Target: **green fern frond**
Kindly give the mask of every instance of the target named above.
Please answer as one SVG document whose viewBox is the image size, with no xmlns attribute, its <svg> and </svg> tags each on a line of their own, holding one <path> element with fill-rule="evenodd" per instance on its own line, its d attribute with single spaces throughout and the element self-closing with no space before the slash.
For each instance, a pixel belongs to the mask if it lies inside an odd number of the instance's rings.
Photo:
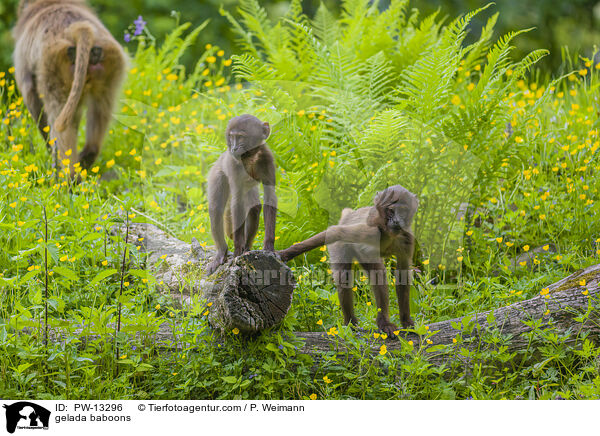
<svg viewBox="0 0 600 436">
<path fill-rule="evenodd" d="M 312 28 L 314 29 L 314 35 L 327 46 L 331 46 L 340 36 L 340 28 L 338 22 L 323 3 L 321 3 L 315 15 L 315 19 L 311 21 Z"/>
<path fill-rule="evenodd" d="M 520 78 L 534 65 L 542 58 L 548 55 L 549 51 L 545 49 L 539 49 L 531 52 L 521 60 L 513 66 L 515 77 Z"/>
<path fill-rule="evenodd" d="M 222 6 L 219 10 L 220 14 L 226 18 L 232 26 L 234 33 L 238 35 L 236 42 L 241 49 L 245 52 L 250 52 L 248 53 L 255 57 L 259 59 L 260 55 L 258 49 L 255 45 L 253 41 L 253 35 L 251 31 L 246 31 L 238 21 L 227 11 L 226 11 Z"/>
<path fill-rule="evenodd" d="M 494 32 L 494 28 L 500 13 L 494 13 L 488 20 L 485 26 L 482 28 L 480 37 L 477 42 L 473 43 L 466 49 L 467 55 L 464 61 L 464 68 L 469 71 L 475 65 L 480 63 L 485 57 L 486 52 L 489 50 Z"/>
<path fill-rule="evenodd" d="M 369 100 L 381 104 L 387 99 L 390 93 L 393 80 L 391 65 L 382 52 L 379 52 L 365 61 L 364 65 L 359 72 L 359 79 L 356 85 L 357 92 Z"/>
</svg>

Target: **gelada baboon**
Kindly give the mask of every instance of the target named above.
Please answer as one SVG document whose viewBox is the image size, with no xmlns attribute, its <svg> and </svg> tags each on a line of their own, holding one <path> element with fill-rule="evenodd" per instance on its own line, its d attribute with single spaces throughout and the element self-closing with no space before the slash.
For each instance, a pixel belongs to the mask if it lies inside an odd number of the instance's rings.
<svg viewBox="0 0 600 436">
<path fill-rule="evenodd" d="M 228 247 L 224 236 L 225 232 L 234 242 L 234 256 L 238 256 L 251 249 L 252 243 L 257 232 L 262 207 L 259 195 L 258 184 L 262 182 L 264 193 L 264 220 L 265 228 L 264 251 L 274 251 L 274 238 L 276 218 L 277 199 L 275 191 L 275 167 L 273 155 L 265 142 L 270 134 L 270 125 L 251 115 L 245 114 L 230 119 L 226 131 L 226 139 L 228 150 L 221 155 L 209 172 L 208 181 L 208 197 L 212 236 L 217 248 L 216 256 L 207 268 L 207 274 L 212 274 L 226 259 Z"/>
<path fill-rule="evenodd" d="M 390 320 L 388 288 L 385 265 L 382 258 L 396 256 L 397 264 L 394 273 L 401 322 L 404 328 L 414 325 L 410 315 L 410 270 L 414 247 L 414 237 L 411 231 L 411 222 L 418 206 L 417 197 L 400 185 L 395 185 L 377 193 L 374 199 L 374 206 L 360 208 L 356 210 L 344 209 L 338 225 L 330 226 L 327 230 L 277 253 L 284 262 L 321 245 L 328 245 L 330 256 L 330 262 L 345 322 L 358 325 L 353 306 L 353 283 L 352 264 L 356 259 L 368 275 L 379 311 L 376 320 L 378 328 L 389 335 L 398 329 Z"/>
<path fill-rule="evenodd" d="M 71 176 L 75 175 L 75 165 L 78 161 L 82 168 L 89 168 L 98 155 L 110 120 L 114 102 L 126 67 L 126 57 L 124 51 L 100 21 L 82 0 L 20 0 L 17 23 L 13 31 L 15 42 L 14 61 L 17 85 L 23 96 L 25 103 L 46 141 L 56 139 L 59 163 L 68 158 Z M 84 101 L 87 105 L 86 144 L 78 156 L 77 149 L 78 127 L 81 119 Z M 47 124 L 50 128 L 49 134 L 43 131 Z"/>
</svg>

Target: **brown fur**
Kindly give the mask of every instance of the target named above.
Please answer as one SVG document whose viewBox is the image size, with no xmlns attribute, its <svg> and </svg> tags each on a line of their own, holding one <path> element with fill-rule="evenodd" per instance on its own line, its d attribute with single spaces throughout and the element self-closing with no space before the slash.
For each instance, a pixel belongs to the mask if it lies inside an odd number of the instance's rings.
<svg viewBox="0 0 600 436">
<path fill-rule="evenodd" d="M 26 105 L 46 140 L 56 138 L 59 162 L 68 158 L 70 174 L 74 176 L 77 162 L 84 168 L 91 166 L 99 152 L 108 127 L 117 93 L 126 68 L 126 57 L 121 47 L 90 9 L 80 0 L 20 0 L 18 18 L 13 34 L 16 42 L 14 56 L 17 84 L 23 96 Z M 80 155 L 77 151 L 77 133 L 82 114 L 84 102 L 87 102 L 86 144 Z M 90 63 L 90 53 L 92 49 L 101 54 L 99 61 L 94 64 Z M 43 132 L 45 125 L 50 125 L 50 135 Z"/>
<path fill-rule="evenodd" d="M 301 254 L 323 245 L 329 245 L 332 270 L 337 287 L 345 323 L 357 325 L 358 321 L 354 313 L 353 302 L 353 291 L 352 264 L 356 259 L 370 276 L 370 281 L 379 311 L 376 319 L 378 327 L 389 335 L 398 329 L 389 319 L 389 297 L 384 258 L 395 255 L 397 262 L 395 273 L 396 287 L 401 323 L 405 328 L 414 324 L 410 316 L 410 269 L 414 247 L 414 237 L 410 229 L 412 219 L 418 207 L 417 197 L 401 186 L 396 185 L 378 193 L 374 199 L 374 206 L 360 208 L 356 210 L 344 209 L 338 225 L 331 226 L 327 230 L 277 253 L 283 261 L 288 261 Z"/>
<path fill-rule="evenodd" d="M 275 167 L 273 155 L 265 142 L 270 133 L 270 126 L 251 115 L 246 114 L 234 118 L 229 121 L 226 133 L 228 150 L 221 155 L 209 172 L 208 181 L 208 197 L 212 236 L 217 248 L 217 254 L 207 269 L 207 274 L 211 274 L 225 261 L 228 250 L 224 235 L 234 240 L 234 256 L 238 256 L 244 252 L 250 250 L 257 231 L 262 207 L 258 190 L 259 183 L 263 184 L 265 204 L 264 209 L 265 237 L 263 250 L 274 251 L 274 240 L 277 200 L 275 189 Z"/>
</svg>

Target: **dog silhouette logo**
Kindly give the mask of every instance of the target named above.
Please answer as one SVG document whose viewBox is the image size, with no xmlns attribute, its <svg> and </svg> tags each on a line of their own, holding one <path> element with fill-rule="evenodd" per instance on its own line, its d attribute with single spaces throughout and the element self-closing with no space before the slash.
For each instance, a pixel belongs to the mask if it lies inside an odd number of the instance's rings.
<svg viewBox="0 0 600 436">
<path fill-rule="evenodd" d="M 21 401 L 23 402 L 17 402 L 10 405 L 2 405 L 6 410 L 6 428 L 9 433 L 14 433 L 17 427 L 20 429 L 48 429 L 50 416 L 51 412 L 43 407 L 31 402 Z"/>
</svg>

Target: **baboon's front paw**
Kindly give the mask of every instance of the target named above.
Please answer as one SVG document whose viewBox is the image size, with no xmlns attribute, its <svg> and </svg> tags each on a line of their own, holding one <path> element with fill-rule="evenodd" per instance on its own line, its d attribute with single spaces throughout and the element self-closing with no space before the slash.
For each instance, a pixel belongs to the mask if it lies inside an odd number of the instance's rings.
<svg viewBox="0 0 600 436">
<path fill-rule="evenodd" d="M 398 327 L 394 324 L 388 321 L 382 320 L 377 320 L 377 322 L 378 328 L 389 336 L 393 336 L 394 335 L 394 331 L 398 331 Z"/>
<path fill-rule="evenodd" d="M 221 265 L 225 262 L 226 254 L 227 253 L 223 254 L 217 254 L 213 260 L 210 263 L 206 269 L 206 275 L 210 275 L 214 273 L 218 268 Z"/>
<path fill-rule="evenodd" d="M 95 161 L 97 157 L 98 153 L 95 151 L 84 148 L 79 155 L 79 162 L 82 168 L 85 169 L 89 169 Z"/>
<path fill-rule="evenodd" d="M 403 329 L 404 328 L 410 328 L 414 326 L 414 322 L 412 318 L 408 317 L 409 318 L 403 318 L 401 322 L 402 322 Z"/>
<path fill-rule="evenodd" d="M 350 326 L 351 328 L 356 329 L 358 328 L 360 323 L 357 317 L 355 316 L 354 316 L 350 318 L 350 319 L 346 324 Z"/>
</svg>

